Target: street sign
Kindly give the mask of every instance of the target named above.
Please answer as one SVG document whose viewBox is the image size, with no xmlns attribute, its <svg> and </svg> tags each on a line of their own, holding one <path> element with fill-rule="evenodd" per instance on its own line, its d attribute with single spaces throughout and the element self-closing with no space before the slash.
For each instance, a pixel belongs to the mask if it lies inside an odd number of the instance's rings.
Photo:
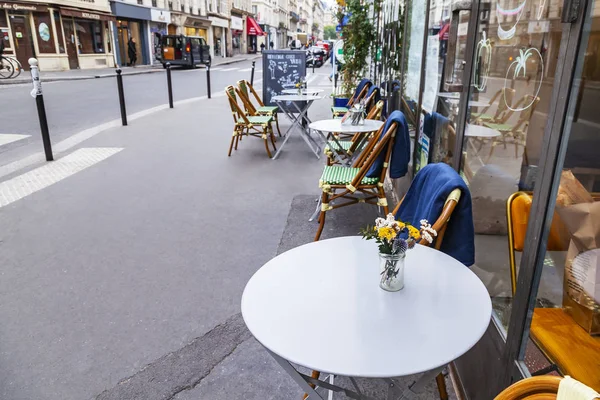
<svg viewBox="0 0 600 400">
<path fill-rule="evenodd" d="M 342 31 L 342 27 L 341 25 L 337 25 L 336 28 L 336 32 L 340 32 Z"/>
<path fill-rule="evenodd" d="M 336 61 L 342 64 L 345 62 L 344 56 L 343 45 L 344 47 L 344 42 L 343 40 L 339 40 L 334 44 L 334 48 L 333 51 L 335 55 Z"/>
</svg>

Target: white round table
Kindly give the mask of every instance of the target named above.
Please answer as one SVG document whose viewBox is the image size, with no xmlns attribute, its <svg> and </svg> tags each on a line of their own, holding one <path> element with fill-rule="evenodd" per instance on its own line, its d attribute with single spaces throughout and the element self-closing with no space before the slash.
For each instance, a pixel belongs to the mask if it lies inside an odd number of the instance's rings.
<svg viewBox="0 0 600 400">
<path fill-rule="evenodd" d="M 309 88 L 305 89 L 302 89 L 302 94 L 316 94 L 320 93 L 324 91 L 323 89 L 318 89 Z M 298 89 L 286 89 L 281 91 L 284 94 L 298 94 Z"/>
<path fill-rule="evenodd" d="M 331 239 L 310 243 L 293 249 L 274 258 L 257 271 L 247 284 L 242 297 L 241 308 L 244 321 L 257 340 L 274 354 L 286 360 L 317 371 L 353 377 L 394 377 L 418 373 L 440 367 L 460 357 L 479 341 L 489 325 L 491 314 L 491 301 L 485 286 L 471 270 L 447 255 L 433 249 L 418 245 L 407 253 L 405 273 L 405 288 L 398 292 L 387 292 L 379 288 L 379 274 L 378 251 L 376 243 L 357 236 Z"/>
<path fill-rule="evenodd" d="M 328 119 L 312 122 L 309 126 L 309 128 L 322 132 L 341 133 L 361 133 L 377 131 L 383 124 L 383 121 L 375 120 L 365 119 L 363 125 L 351 125 L 350 123 L 344 124 L 341 123 L 341 119 Z"/>
<path fill-rule="evenodd" d="M 324 97 L 318 95 L 318 93 L 310 94 L 306 94 L 300 95 L 296 94 L 285 94 L 273 96 L 271 100 L 278 102 L 282 102 L 286 101 L 293 102 L 312 101 L 320 99 Z"/>
<path fill-rule="evenodd" d="M 492 138 L 500 136 L 501 134 L 500 132 L 491 128 L 480 125 L 476 125 L 468 124 L 465 130 L 465 136 L 469 137 Z"/>
</svg>

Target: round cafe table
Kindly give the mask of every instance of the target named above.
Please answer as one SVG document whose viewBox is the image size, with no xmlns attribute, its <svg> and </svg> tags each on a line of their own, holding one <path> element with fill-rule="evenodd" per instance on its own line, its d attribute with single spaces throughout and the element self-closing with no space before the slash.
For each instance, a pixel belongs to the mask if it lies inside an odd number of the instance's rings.
<svg viewBox="0 0 600 400">
<path fill-rule="evenodd" d="M 307 95 L 312 94 L 316 94 L 320 93 L 324 91 L 325 90 L 321 89 L 305 88 L 307 89 L 302 89 L 302 93 L 300 94 Z M 298 94 L 298 89 L 285 89 L 281 91 L 284 94 Z"/>
<path fill-rule="evenodd" d="M 296 371 L 289 362 L 322 372 L 351 377 L 388 378 L 430 371 L 422 377 L 432 378 L 446 365 L 465 353 L 478 342 L 488 327 L 491 316 L 491 301 L 485 286 L 471 270 L 453 258 L 434 249 L 418 245 L 407 253 L 405 267 L 405 287 L 399 292 L 386 292 L 379 287 L 380 275 L 377 244 L 357 236 L 317 241 L 295 248 L 272 259 L 259 269 L 249 281 L 242 296 L 241 309 L 245 323 L 255 337 L 311 398 L 321 398 L 308 384 L 311 378 Z M 323 387 L 332 386 L 326 382 L 318 385 Z"/>
</svg>

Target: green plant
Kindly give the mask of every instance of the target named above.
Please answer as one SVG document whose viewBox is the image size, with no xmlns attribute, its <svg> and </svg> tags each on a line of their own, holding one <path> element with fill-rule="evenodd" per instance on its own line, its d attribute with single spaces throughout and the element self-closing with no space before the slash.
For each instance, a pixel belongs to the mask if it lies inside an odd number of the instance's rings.
<svg viewBox="0 0 600 400">
<path fill-rule="evenodd" d="M 345 14 L 349 15 L 349 23 L 343 27 L 344 48 L 345 68 L 343 74 L 344 79 L 343 90 L 346 93 L 351 93 L 354 87 L 363 74 L 370 51 L 376 39 L 376 32 L 370 16 L 370 2 L 363 0 L 348 0 L 346 3 Z M 381 0 L 375 0 L 372 4 L 378 14 Z"/>
</svg>

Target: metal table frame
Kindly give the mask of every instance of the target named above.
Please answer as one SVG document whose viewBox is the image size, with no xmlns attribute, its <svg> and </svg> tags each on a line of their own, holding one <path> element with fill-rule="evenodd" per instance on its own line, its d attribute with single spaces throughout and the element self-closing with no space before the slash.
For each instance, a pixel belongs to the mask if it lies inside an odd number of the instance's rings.
<svg viewBox="0 0 600 400">
<path fill-rule="evenodd" d="M 298 127 L 300 131 L 300 135 L 317 158 L 320 159 L 320 154 L 321 148 L 314 138 L 310 134 L 310 130 L 303 127 L 302 122 L 306 121 L 307 125 L 312 122 L 308 116 L 308 111 L 313 102 L 322 98 L 319 96 L 302 96 L 306 98 L 295 100 L 278 100 L 276 95 L 273 100 L 285 114 L 288 119 L 292 122 L 290 126 L 284 134 L 284 139 L 272 159 L 275 160 L 279 155 L 289 139 L 292 133 L 293 127 Z M 291 103 L 297 112 L 296 114 L 283 104 L 288 101 Z M 300 108 L 297 103 L 301 101 L 306 102 L 306 106 L 304 108 Z"/>
<path fill-rule="evenodd" d="M 319 399 L 326 400 L 315 390 L 320 387 L 329 390 L 328 400 L 332 400 L 334 391 L 344 393 L 347 397 L 358 400 L 378 400 L 362 393 L 356 381 L 353 377 L 348 377 L 354 387 L 354 390 L 343 388 L 333 384 L 334 378 L 334 374 L 329 374 L 322 380 L 313 378 L 298 371 L 285 359 L 279 356 L 263 346 L 265 349 L 299 386 L 304 392 L 308 394 L 310 399 Z M 408 387 L 403 390 L 397 386 L 391 378 L 382 378 L 388 385 L 388 390 L 386 400 L 403 400 L 416 399 L 418 395 L 422 393 L 429 382 L 433 381 L 438 374 L 444 370 L 445 366 L 423 373 L 417 380 L 412 382 Z M 310 384 L 316 385 L 314 389 Z"/>
</svg>

